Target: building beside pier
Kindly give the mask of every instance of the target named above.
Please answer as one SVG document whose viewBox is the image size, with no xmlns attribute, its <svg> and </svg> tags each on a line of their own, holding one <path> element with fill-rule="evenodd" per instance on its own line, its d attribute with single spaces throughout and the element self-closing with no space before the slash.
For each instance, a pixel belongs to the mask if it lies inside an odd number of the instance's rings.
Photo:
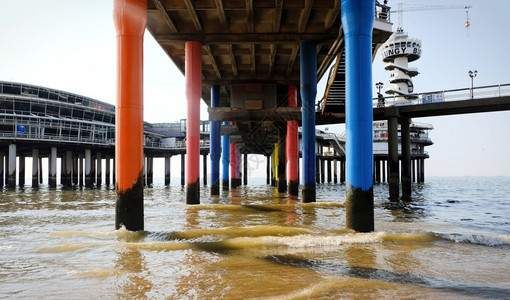
<svg viewBox="0 0 510 300">
<path fill-rule="evenodd" d="M 115 131 L 115 106 L 105 102 L 63 91 L 28 84 L 8 82 L 0 82 L 0 187 L 6 185 L 12 188 L 16 186 L 16 174 L 18 174 L 18 184 L 22 187 L 25 183 L 25 157 L 33 157 L 32 173 L 32 186 L 38 186 L 42 181 L 42 158 L 48 158 L 48 184 L 55 188 L 57 181 L 57 158 L 61 159 L 61 182 L 64 186 L 81 185 L 90 186 L 114 183 Z M 166 157 L 185 153 L 184 134 L 178 130 L 173 137 L 173 144 L 168 142 L 172 135 L 158 133 L 157 125 L 145 123 L 144 138 L 144 151 L 147 168 L 146 173 L 150 174 L 153 156 Z M 105 174 L 101 174 L 103 163 L 105 164 Z M 146 182 L 150 182 L 150 175 Z"/>
</svg>

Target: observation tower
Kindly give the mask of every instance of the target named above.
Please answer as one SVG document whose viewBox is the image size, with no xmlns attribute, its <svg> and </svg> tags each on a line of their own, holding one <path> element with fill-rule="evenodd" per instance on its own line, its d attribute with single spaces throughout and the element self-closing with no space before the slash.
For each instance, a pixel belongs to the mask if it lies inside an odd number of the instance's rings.
<svg viewBox="0 0 510 300">
<path fill-rule="evenodd" d="M 413 83 L 411 78 L 417 76 L 419 73 L 417 69 L 408 67 L 408 63 L 415 61 L 421 57 L 421 41 L 418 39 L 412 39 L 399 27 L 396 32 L 381 46 L 382 50 L 381 53 L 382 59 L 385 64 L 385 69 L 393 72 L 390 77 L 390 82 L 392 85 L 385 89 L 385 94 L 396 95 L 395 104 L 403 104 L 407 101 L 417 98 L 417 96 L 413 95 L 414 88 Z"/>
</svg>

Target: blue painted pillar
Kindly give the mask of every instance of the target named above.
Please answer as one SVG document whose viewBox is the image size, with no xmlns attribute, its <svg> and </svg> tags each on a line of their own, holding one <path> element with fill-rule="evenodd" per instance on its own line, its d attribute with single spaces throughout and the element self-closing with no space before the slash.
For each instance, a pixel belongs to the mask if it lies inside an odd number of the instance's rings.
<svg viewBox="0 0 510 300">
<path fill-rule="evenodd" d="M 211 195 L 219 195 L 219 167 L 221 155 L 221 140 L 220 125 L 220 121 L 210 121 L 210 149 L 211 171 Z M 214 84 L 211 88 L 211 107 L 219 107 L 220 102 L 219 91 L 219 86 Z"/>
<path fill-rule="evenodd" d="M 346 189 L 346 227 L 361 232 L 369 232 L 374 230 L 373 177 L 373 135 L 372 76 L 372 37 L 375 0 L 341 0 L 341 17 L 345 40 L 346 82 L 346 172 L 347 179 Z"/>
<path fill-rule="evenodd" d="M 304 41 L 300 43 L 300 92 L 302 99 L 302 143 L 303 147 L 302 154 L 303 174 L 302 197 L 302 202 L 315 202 L 316 198 L 315 173 L 315 100 L 317 88 L 317 56 L 316 43 L 312 41 Z"/>
<path fill-rule="evenodd" d="M 229 176 L 230 154 L 230 136 L 228 135 L 223 135 L 222 140 L 222 184 L 224 192 L 229 190 Z M 228 125 L 231 123 L 227 121 L 226 121 L 222 124 L 224 125 Z"/>
</svg>

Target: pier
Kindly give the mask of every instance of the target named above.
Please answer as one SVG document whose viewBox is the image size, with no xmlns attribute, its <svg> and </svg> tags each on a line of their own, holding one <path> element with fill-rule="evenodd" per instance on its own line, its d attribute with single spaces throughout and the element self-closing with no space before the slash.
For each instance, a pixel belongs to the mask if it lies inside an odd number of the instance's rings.
<svg viewBox="0 0 510 300">
<path fill-rule="evenodd" d="M 186 188 L 186 204 L 199 204 L 200 161 L 210 155 L 212 196 L 246 183 L 246 161 L 249 154 L 264 155 L 267 159 L 267 179 L 282 193 L 300 197 L 301 202 L 315 202 L 317 183 L 338 179 L 347 186 L 347 227 L 359 231 L 373 231 L 373 183 L 389 181 L 391 199 L 400 199 L 400 181 L 404 199 L 411 196 L 411 181 L 424 181 L 424 160 L 429 157 L 423 148 L 432 142 L 418 135 L 432 128 L 416 126 L 412 118 L 435 115 L 500 110 L 505 109 L 506 96 L 492 96 L 482 101 L 471 88 L 471 101 L 457 107 L 449 102 L 437 103 L 437 93 L 413 96 L 419 101 L 408 105 L 392 104 L 388 97 L 385 107 L 374 107 L 371 91 L 371 65 L 374 55 L 393 33 L 387 7 L 371 1 L 314 1 L 265 3 L 252 1 L 241 3 L 231 1 L 170 3 L 157 0 L 115 0 L 114 5 L 114 21 L 117 32 L 118 60 L 118 96 L 115 107 L 64 92 L 28 86 L 6 98 L 7 110 L 24 112 L 14 116 L 4 113 L 3 139 L 7 186 L 15 186 L 16 157 L 19 157 L 19 174 L 23 173 L 24 157 L 34 156 L 34 179 L 40 183 L 40 158 L 48 157 L 49 186 L 56 186 L 56 159 L 61 158 L 63 186 L 82 185 L 89 186 L 116 183 L 116 228 L 123 226 L 134 231 L 143 229 L 143 187 L 152 185 L 153 157 L 165 157 L 165 184 L 170 180 L 170 156 L 179 155 L 181 159 L 181 183 Z M 143 36 L 146 28 L 185 76 L 187 112 L 183 137 L 171 147 L 162 141 L 169 138 L 143 122 Z M 339 137 L 315 130 L 316 125 L 346 123 L 347 135 Z M 330 70 L 326 97 L 316 104 L 317 82 Z M 201 131 L 200 98 L 208 105 L 210 131 Z M 392 63 L 392 69 L 401 71 L 400 77 L 412 77 L 415 71 Z M 375 153 L 373 146 L 380 140 L 388 142 L 388 153 Z M 381 127 L 387 128 L 374 137 L 374 121 L 385 121 Z M 403 80 L 394 76 L 395 92 L 403 86 Z M 203 181 L 206 185 L 208 163 L 204 160 Z M 106 174 L 102 174 L 103 161 L 107 167 Z M 410 88 L 405 96 L 413 94 Z M 405 84 L 412 87 L 408 78 Z"/>
</svg>

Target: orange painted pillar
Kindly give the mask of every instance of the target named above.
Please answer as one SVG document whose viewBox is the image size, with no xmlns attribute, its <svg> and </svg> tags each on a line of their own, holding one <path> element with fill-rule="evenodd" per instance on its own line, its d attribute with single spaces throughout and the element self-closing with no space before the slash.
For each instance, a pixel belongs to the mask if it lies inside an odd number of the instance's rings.
<svg viewBox="0 0 510 300">
<path fill-rule="evenodd" d="M 298 121 L 292 120 L 287 122 L 287 132 L 286 151 L 288 162 L 288 193 L 293 196 L 298 196 L 299 181 L 298 180 L 298 161 L 299 157 L 298 148 Z M 288 85 L 288 107 L 297 107 L 297 89 L 295 85 Z"/>
<path fill-rule="evenodd" d="M 185 80 L 187 111 L 186 150 L 186 204 L 200 204 L 199 194 L 200 156 L 200 101 L 202 90 L 202 63 L 201 52 L 202 47 L 200 42 L 192 41 L 185 43 Z"/>
<path fill-rule="evenodd" d="M 144 229 L 143 210 L 143 184 L 142 180 L 143 158 L 143 37 L 147 21 L 147 0 L 114 0 L 113 16 L 117 34 L 117 85 L 116 126 L 116 213 L 115 228 L 119 229 L 122 225 L 128 230 L 135 231 Z"/>
</svg>

